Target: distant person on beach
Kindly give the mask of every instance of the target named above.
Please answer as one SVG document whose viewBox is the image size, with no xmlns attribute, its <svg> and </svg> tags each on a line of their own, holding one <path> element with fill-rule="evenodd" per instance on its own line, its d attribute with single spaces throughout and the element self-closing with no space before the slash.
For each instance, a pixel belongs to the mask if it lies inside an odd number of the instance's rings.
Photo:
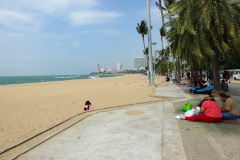
<svg viewBox="0 0 240 160">
<path fill-rule="evenodd" d="M 190 80 L 190 72 L 187 72 L 186 74 L 187 76 L 187 80 Z"/>
<path fill-rule="evenodd" d="M 211 72 L 213 71 L 209 72 L 208 79 L 208 81 L 211 81 L 212 83 L 213 79 L 213 72 Z"/>
<path fill-rule="evenodd" d="M 197 87 L 199 83 L 199 80 L 198 75 L 196 71 L 195 70 L 192 76 L 192 82 L 194 83 L 194 87 Z"/>
<path fill-rule="evenodd" d="M 187 85 L 187 83 L 182 83 L 182 85 L 179 81 L 179 86 L 182 87 L 186 87 Z"/>
<path fill-rule="evenodd" d="M 199 115 L 195 115 L 193 116 L 187 117 L 183 115 L 179 115 L 178 117 L 175 118 L 179 118 L 183 120 L 197 121 L 201 121 L 209 123 L 213 123 L 220 122 L 222 118 L 222 114 L 221 109 L 218 104 L 210 95 L 205 95 L 204 97 L 205 101 L 202 104 L 201 108 L 199 112 Z"/>
<path fill-rule="evenodd" d="M 200 80 L 197 84 L 197 87 L 193 87 L 196 89 L 193 91 L 189 93 L 194 94 L 198 91 L 197 90 L 205 89 L 203 88 L 209 88 L 210 86 L 208 82 L 204 81 L 200 82 Z"/>
<path fill-rule="evenodd" d="M 219 96 L 221 101 L 223 102 L 222 105 L 221 109 L 223 117 L 223 119 L 237 119 L 239 116 L 239 114 L 237 106 L 235 102 L 231 99 L 230 100 L 230 96 L 228 95 L 225 94 L 227 93 L 221 93 Z"/>
<path fill-rule="evenodd" d="M 223 77 L 223 79 L 227 82 L 228 82 L 229 76 L 229 72 L 225 69 L 227 68 L 224 68 Z"/>
<path fill-rule="evenodd" d="M 207 81 L 202 81 L 203 83 L 203 87 L 205 88 L 209 88 L 210 87 L 210 83 Z"/>
<path fill-rule="evenodd" d="M 206 72 L 204 71 L 202 71 L 202 75 L 204 82 L 205 80 Z"/>
<path fill-rule="evenodd" d="M 90 102 L 91 101 L 86 101 L 85 104 L 84 110 L 87 111 L 88 110 L 92 110 L 93 108 L 93 107 Z"/>
<path fill-rule="evenodd" d="M 222 82 L 221 85 L 222 90 L 226 92 L 230 91 L 229 90 L 228 85 L 225 81 L 224 79 L 220 82 Z"/>
<path fill-rule="evenodd" d="M 170 78 L 168 76 L 166 79 L 166 82 L 169 82 L 170 80 Z"/>
<path fill-rule="evenodd" d="M 232 83 L 230 81 L 231 75 L 232 77 L 232 71 L 231 73 L 229 69 L 228 72 L 228 83 Z"/>
</svg>

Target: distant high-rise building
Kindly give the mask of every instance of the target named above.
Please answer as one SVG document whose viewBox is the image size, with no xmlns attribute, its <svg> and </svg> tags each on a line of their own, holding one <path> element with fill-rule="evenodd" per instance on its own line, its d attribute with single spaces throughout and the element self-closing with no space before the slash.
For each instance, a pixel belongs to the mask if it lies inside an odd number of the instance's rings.
<svg viewBox="0 0 240 160">
<path fill-rule="evenodd" d="M 99 73 L 101 69 L 101 65 L 99 64 L 97 64 L 97 70 Z"/>
<path fill-rule="evenodd" d="M 104 67 L 103 67 L 99 64 L 97 64 L 98 73 L 99 72 L 104 72 Z"/>
<path fill-rule="evenodd" d="M 137 70 L 140 68 L 145 68 L 146 66 L 146 58 L 144 57 L 134 57 L 134 69 Z"/>
<path fill-rule="evenodd" d="M 123 71 L 124 70 L 123 67 L 122 63 L 118 62 L 116 64 L 116 70 L 119 71 Z"/>
</svg>

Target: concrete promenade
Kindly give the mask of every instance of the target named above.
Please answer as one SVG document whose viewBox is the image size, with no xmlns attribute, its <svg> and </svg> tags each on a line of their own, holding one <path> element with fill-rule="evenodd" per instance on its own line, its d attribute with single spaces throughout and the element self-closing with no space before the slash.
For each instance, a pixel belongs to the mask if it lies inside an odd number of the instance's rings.
<svg viewBox="0 0 240 160">
<path fill-rule="evenodd" d="M 86 160 L 167 160 L 226 160 L 231 159 L 240 160 L 240 125 L 223 122 L 224 123 L 213 124 L 197 122 L 191 122 L 183 120 L 179 120 L 174 119 L 176 114 L 182 113 L 181 108 L 187 100 L 195 106 L 201 99 L 203 95 L 193 95 L 188 93 L 189 87 L 180 87 L 171 83 L 166 87 L 160 87 L 156 89 L 156 96 L 175 97 L 180 100 L 165 102 L 161 102 L 137 105 L 132 107 L 120 107 L 117 109 L 99 112 L 86 118 L 75 125 L 17 158 L 21 160 Z M 229 86 L 230 90 L 227 94 L 231 95 L 231 97 L 237 104 L 240 110 L 240 83 L 231 83 Z M 216 100 L 219 104 L 221 103 L 217 97 Z M 239 119 L 235 120 L 240 123 Z"/>
<path fill-rule="evenodd" d="M 74 160 L 78 159 L 89 160 L 115 160 L 123 159 L 150 160 L 173 159 L 185 160 L 186 158 L 178 125 L 176 119 L 174 119 L 175 113 L 172 102 L 159 102 L 157 103 L 138 105 L 133 107 L 98 113 L 87 118 L 77 124 L 26 153 L 19 157 L 18 159 L 23 160 L 27 159 L 32 160 L 37 160 L 41 159 L 48 160 Z M 161 96 L 186 98 L 184 92 L 176 86 L 171 84 L 167 87 L 161 87 L 156 90 L 156 94 Z M 171 93 L 168 95 L 165 93 Z"/>
</svg>

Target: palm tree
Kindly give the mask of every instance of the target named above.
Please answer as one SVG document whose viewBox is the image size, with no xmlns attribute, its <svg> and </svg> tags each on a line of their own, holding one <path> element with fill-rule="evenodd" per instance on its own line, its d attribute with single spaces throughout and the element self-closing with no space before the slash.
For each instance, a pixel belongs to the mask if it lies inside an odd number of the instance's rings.
<svg viewBox="0 0 240 160">
<path fill-rule="evenodd" d="M 163 49 L 164 49 L 163 42 L 163 37 L 167 36 L 166 35 L 164 31 L 163 25 L 159 30 L 161 38 L 162 48 Z"/>
<path fill-rule="evenodd" d="M 145 49 L 145 44 L 144 37 L 148 32 L 148 28 L 145 21 L 143 19 L 140 24 L 138 23 L 137 22 L 137 27 L 136 28 L 137 32 L 142 35 L 143 42 L 144 48 L 144 52 L 146 48 Z"/>
<path fill-rule="evenodd" d="M 214 84 L 214 88 L 220 91 L 221 89 L 220 85 L 219 64 L 219 56 L 229 54 L 230 45 L 239 50 L 240 42 L 240 34 L 239 30 L 240 24 L 239 18 L 240 14 L 240 2 L 235 2 L 231 0 L 226 0 L 222 1 L 218 0 L 205 0 L 205 4 L 201 16 L 199 20 L 199 33 L 203 33 L 200 40 L 201 45 L 205 47 L 205 52 L 211 53 L 212 61 L 213 78 Z"/>
<path fill-rule="evenodd" d="M 164 31 L 164 29 L 162 26 L 159 30 L 161 38 L 162 48 L 161 52 L 160 50 L 159 53 L 159 54 L 161 57 L 164 56 L 166 57 L 166 55 L 165 55 L 167 52 L 166 53 L 164 48 L 163 41 L 163 37 L 167 36 L 166 35 Z M 168 68 L 167 72 L 167 76 L 169 77 L 169 58 L 165 58 L 165 59 L 167 62 L 166 61 L 167 65 L 167 70 Z"/>
<path fill-rule="evenodd" d="M 170 6 L 169 10 L 172 15 L 177 14 L 178 16 L 174 22 L 169 22 L 176 26 L 169 33 L 171 40 L 172 44 L 179 48 L 179 54 L 184 54 L 184 50 L 188 52 L 192 52 L 192 54 L 198 56 L 195 59 L 199 57 L 204 59 L 203 64 L 206 59 L 211 58 L 212 64 L 214 87 L 217 90 L 221 90 L 220 84 L 219 67 L 219 56 L 223 57 L 225 55 L 229 55 L 230 47 L 234 47 L 236 50 L 240 51 L 240 25 L 239 21 L 240 13 L 240 2 L 235 0 L 206 0 L 202 3 L 201 1 L 197 0 L 181 0 Z M 176 37 L 181 38 L 177 41 Z M 186 47 L 179 47 L 184 46 Z"/>
<path fill-rule="evenodd" d="M 175 78 L 176 76 L 176 68 L 175 61 L 172 51 L 170 43 L 167 36 L 166 27 L 163 27 L 164 31 L 166 35 L 166 39 L 168 44 L 169 50 L 172 57 L 174 68 L 175 74 Z M 162 24 L 164 25 L 165 24 L 164 20 L 163 9 L 162 5 L 161 0 L 159 0 L 159 5 L 156 1 L 156 4 L 159 8 L 161 13 L 162 19 Z M 169 1 L 164 0 L 164 1 L 168 8 L 169 2 Z M 170 1 L 171 4 L 173 1 Z"/>
<path fill-rule="evenodd" d="M 147 51 L 145 47 L 145 44 L 144 37 L 148 32 L 148 28 L 146 23 L 143 19 L 140 24 L 138 23 L 137 22 L 137 27 L 136 28 L 137 32 L 142 35 L 143 43 L 144 48 L 143 53 L 146 57 L 146 63 L 148 67 L 148 53 L 145 51 Z"/>
<path fill-rule="evenodd" d="M 196 32 L 192 23 L 197 23 L 197 19 L 190 19 L 190 16 L 185 16 L 187 15 L 191 15 L 197 13 L 197 11 L 191 10 L 188 8 L 192 8 L 196 9 L 196 7 L 192 7 L 193 4 L 183 0 L 181 0 L 173 4 L 168 8 L 169 12 L 167 16 L 171 17 L 172 16 L 177 18 L 173 18 L 166 24 L 164 25 L 168 26 L 172 26 L 168 33 L 170 42 L 171 42 L 173 52 L 174 52 L 176 57 L 178 57 L 178 60 L 186 61 L 191 67 L 193 72 L 197 67 L 201 63 L 201 59 L 203 58 L 201 50 L 199 45 L 198 40 L 196 37 Z M 178 61 L 178 73 L 180 70 L 180 64 Z M 180 80 L 180 76 L 178 74 L 178 80 Z M 182 5 L 183 2 L 186 5 Z M 180 16 L 176 17 L 176 14 Z"/>
<path fill-rule="evenodd" d="M 144 51 L 143 49 L 143 52 L 146 58 L 146 64 L 148 67 L 149 63 L 148 65 L 149 59 L 148 53 L 149 55 L 148 51 L 148 47 L 146 47 Z"/>
</svg>

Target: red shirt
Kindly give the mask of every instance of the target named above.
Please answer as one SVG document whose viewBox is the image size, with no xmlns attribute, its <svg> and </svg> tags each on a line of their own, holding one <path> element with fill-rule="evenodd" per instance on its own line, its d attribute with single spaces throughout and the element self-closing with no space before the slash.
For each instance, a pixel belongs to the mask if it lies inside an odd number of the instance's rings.
<svg viewBox="0 0 240 160">
<path fill-rule="evenodd" d="M 222 114 L 221 109 L 218 104 L 217 102 L 209 100 L 205 100 L 207 101 L 204 101 L 201 107 L 205 108 L 205 110 L 204 114 L 209 117 L 218 118 L 222 118 Z"/>
</svg>

